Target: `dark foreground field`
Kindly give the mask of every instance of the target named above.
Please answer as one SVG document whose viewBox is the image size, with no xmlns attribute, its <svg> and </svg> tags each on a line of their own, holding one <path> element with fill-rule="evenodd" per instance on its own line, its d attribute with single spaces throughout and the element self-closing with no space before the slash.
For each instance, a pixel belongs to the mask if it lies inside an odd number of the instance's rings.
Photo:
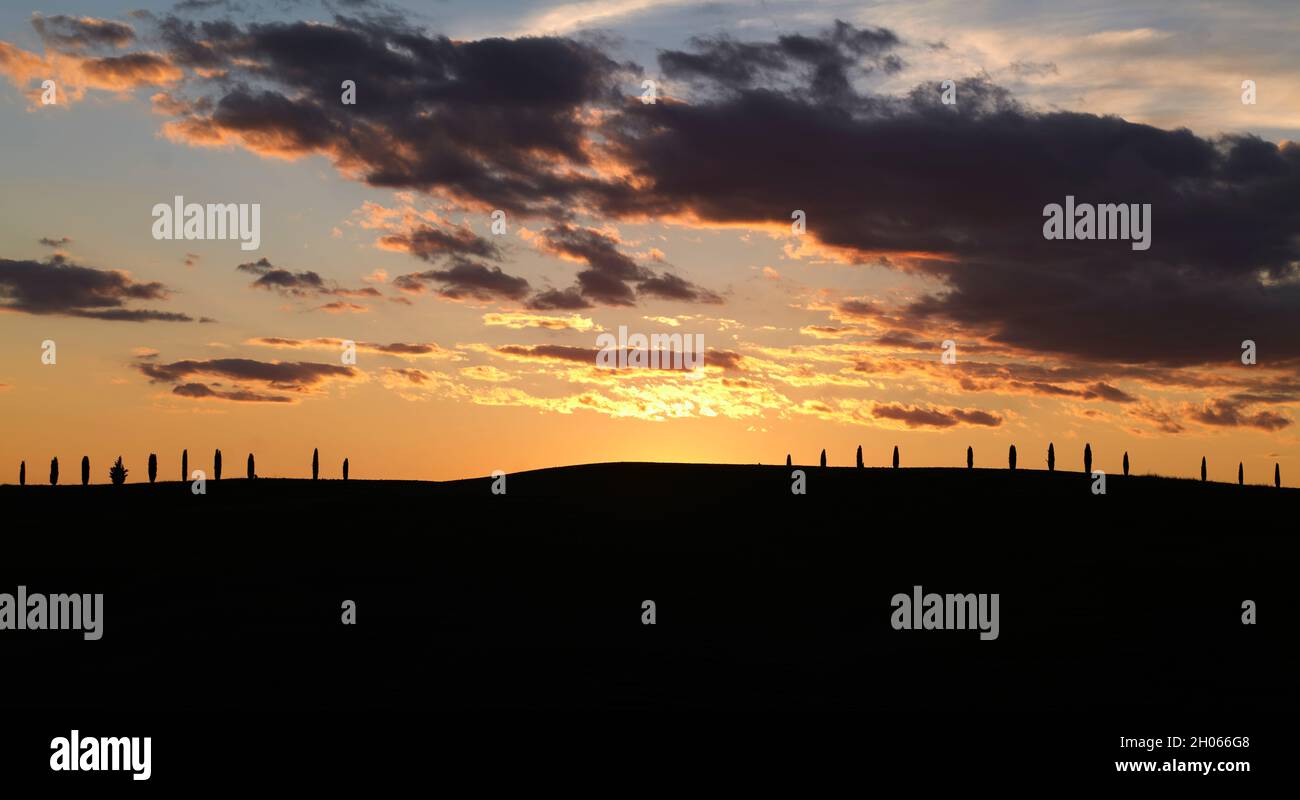
<svg viewBox="0 0 1300 800">
<path fill-rule="evenodd" d="M 1110 475 L 1103 497 L 1081 473 L 991 470 L 806 468 L 807 495 L 792 495 L 790 467 L 604 464 L 508 475 L 505 495 L 493 495 L 491 479 L 438 483 L 258 479 L 209 481 L 202 497 L 183 484 L 0 488 L 4 525 L 0 592 L 104 592 L 104 639 L 86 642 L 75 633 L 0 631 L 0 705 L 60 727 L 79 714 L 255 714 L 397 709 L 433 722 L 446 712 L 494 710 L 826 710 L 850 713 L 859 729 L 896 720 L 932 733 L 990 730 L 983 713 L 1033 712 L 1040 720 L 1016 728 L 1024 749 L 1047 735 L 1105 736 L 1108 754 L 1119 735 L 1224 735 L 1300 709 L 1296 574 L 1300 556 L 1300 490 Z M 1000 636 L 983 642 L 975 632 L 892 630 L 891 596 L 923 591 L 1000 594 Z M 342 601 L 357 603 L 356 625 L 341 625 Z M 1244 600 L 1255 601 L 1259 624 L 1242 625 Z M 642 625 L 644 600 L 656 603 L 656 625 Z"/>
</svg>

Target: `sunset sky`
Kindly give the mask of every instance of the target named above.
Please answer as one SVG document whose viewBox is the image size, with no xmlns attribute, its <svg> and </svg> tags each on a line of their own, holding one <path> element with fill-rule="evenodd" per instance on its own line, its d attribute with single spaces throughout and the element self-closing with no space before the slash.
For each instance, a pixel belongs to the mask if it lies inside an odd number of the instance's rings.
<svg viewBox="0 0 1300 800">
<path fill-rule="evenodd" d="M 885 465 L 897 443 L 905 466 L 960 466 L 971 444 L 979 466 L 1002 466 L 1015 443 L 1021 468 L 1041 468 L 1050 440 L 1060 468 L 1078 470 L 1085 441 L 1109 473 L 1128 450 L 1135 472 L 1193 477 L 1206 455 L 1211 479 L 1269 483 L 1278 461 L 1284 485 L 1300 486 L 1300 146 L 1300 14 L 1293 3 L 1069 3 L 1051 11 L 1029 2 L 426 2 L 198 0 L 172 2 L 0 4 L 0 482 L 16 482 L 20 460 L 39 483 L 56 455 L 68 483 L 87 454 L 97 483 L 120 453 L 137 481 L 154 451 L 164 479 L 176 479 L 182 447 L 202 469 L 218 446 L 235 477 L 251 450 L 262 476 L 303 477 L 318 446 L 325 478 L 348 456 L 353 477 L 443 479 L 595 461 L 798 462 L 850 465 L 859 444 L 869 465 Z M 1137 252 L 1127 241 L 1046 241 L 1043 208 L 1070 195 L 1085 203 L 1151 203 L 1151 249 Z M 189 203 L 260 203 L 261 247 L 245 252 L 237 240 L 155 241 L 151 209 L 180 195 Z M 597 336 L 624 326 L 637 333 L 702 334 L 707 348 L 703 373 L 596 369 Z M 357 342 L 356 365 L 341 363 L 342 341 Z M 57 104 L 41 103 L 45 79 L 57 83 Z M 941 363 L 943 340 L 956 342 L 956 364 Z M 1245 339 L 1257 343 L 1258 363 L 1241 362 Z M 1242 103 L 1243 80 L 1256 82 L 1256 103 Z M 42 364 L 43 341 L 55 342 L 57 363 Z M 943 81 L 955 81 L 955 105 L 941 102 Z M 356 82 L 356 104 L 341 102 L 345 80 Z M 643 103 L 643 81 L 656 81 L 656 103 Z M 505 234 L 492 233 L 493 211 L 504 211 Z M 792 230 L 794 211 L 806 212 L 806 232 Z"/>
</svg>

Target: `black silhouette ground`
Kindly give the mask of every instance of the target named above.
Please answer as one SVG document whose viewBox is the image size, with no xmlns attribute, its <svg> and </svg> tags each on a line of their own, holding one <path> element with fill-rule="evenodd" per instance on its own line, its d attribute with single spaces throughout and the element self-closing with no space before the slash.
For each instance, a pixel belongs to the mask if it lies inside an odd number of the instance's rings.
<svg viewBox="0 0 1300 800">
<path fill-rule="evenodd" d="M 0 705 L 31 710 L 192 711 L 395 708 L 424 714 L 493 709 L 820 709 L 921 722 L 971 712 L 1050 714 L 1034 727 L 1060 731 L 1061 720 L 1094 720 L 1110 752 L 1113 735 L 1154 735 L 1151 721 L 1242 719 L 1297 710 L 1297 490 L 1145 477 L 1108 476 L 1105 497 L 1080 473 L 1023 470 L 803 468 L 808 494 L 791 494 L 791 467 L 606 463 L 508 475 L 505 495 L 493 495 L 491 478 L 440 483 L 273 479 L 208 481 L 206 496 L 193 496 L 187 483 L 0 488 L 6 523 L 0 590 L 105 592 L 105 638 L 91 643 L 71 634 L 5 632 L 0 683 L 112 687 L 97 691 L 4 693 Z M 889 599 L 918 583 L 927 591 L 1000 593 L 1000 637 L 987 643 L 971 632 L 894 631 Z M 357 625 L 340 624 L 342 601 L 357 602 Z M 1242 625 L 1242 601 L 1257 603 L 1259 624 Z M 657 603 L 657 625 L 641 624 L 643 600 Z"/>
</svg>

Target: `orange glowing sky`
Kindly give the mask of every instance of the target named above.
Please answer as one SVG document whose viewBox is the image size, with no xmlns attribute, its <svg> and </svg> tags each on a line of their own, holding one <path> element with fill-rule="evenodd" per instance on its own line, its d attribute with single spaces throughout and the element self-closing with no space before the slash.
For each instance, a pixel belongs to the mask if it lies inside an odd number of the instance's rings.
<svg viewBox="0 0 1300 800">
<path fill-rule="evenodd" d="M 205 73 L 145 37 L 146 21 L 100 3 L 81 3 L 64 13 L 129 23 L 137 32 L 131 43 L 98 42 L 98 53 L 34 36 L 28 14 L 0 16 L 0 105 L 4 212 L 0 217 L 0 482 L 16 482 L 20 460 L 37 483 L 57 455 L 68 483 L 85 454 L 99 483 L 118 454 L 140 481 L 150 452 L 159 454 L 161 478 L 176 479 L 182 448 L 199 468 L 221 447 L 230 473 L 253 451 L 263 477 L 309 475 L 312 448 L 320 448 L 323 477 L 336 477 L 346 456 L 354 478 L 445 479 L 596 461 L 669 461 L 812 464 L 824 447 L 832 465 L 850 465 L 860 444 L 868 465 L 884 465 L 897 444 L 905 466 L 960 466 L 972 445 L 978 466 L 1005 466 L 1008 445 L 1017 445 L 1021 468 L 1040 468 L 1053 441 L 1060 469 L 1081 469 L 1083 444 L 1091 443 L 1097 467 L 1117 473 L 1126 451 L 1136 472 L 1193 477 L 1206 455 L 1211 479 L 1233 481 L 1240 461 L 1248 482 L 1271 482 L 1275 462 L 1288 486 L 1300 475 L 1293 402 L 1300 397 L 1300 360 L 1268 358 L 1281 344 L 1261 339 L 1259 364 L 1242 365 L 1238 337 L 1205 357 L 1109 359 L 1024 342 L 983 320 L 915 313 L 915 303 L 950 292 L 951 270 L 975 268 L 943 247 L 863 246 L 823 240 L 816 215 L 797 233 L 783 217 L 759 219 L 700 200 L 658 210 L 601 208 L 586 197 L 563 221 L 536 209 L 506 215 L 505 233 L 492 232 L 493 203 L 451 185 L 389 186 L 366 178 L 381 151 L 386 165 L 414 171 L 428 154 L 379 125 L 357 124 L 374 149 L 307 140 L 289 127 L 235 128 L 190 88 Z M 1275 147 L 1300 128 L 1298 83 L 1267 56 L 1224 41 L 1237 60 L 1195 59 L 1195 41 L 1171 22 L 1097 18 L 1029 36 L 1010 16 L 944 21 L 940 5 L 883 8 L 873 23 L 898 30 L 907 67 L 871 88 L 899 98 L 937 74 L 994 76 L 1035 106 L 1113 115 L 1167 129 L 1189 124 L 1199 136 L 1250 130 Z M 257 202 L 262 208 L 261 248 L 245 253 L 236 241 L 159 241 L 152 238 L 150 208 L 177 195 L 193 202 Z M 703 371 L 600 370 L 583 355 L 620 326 L 642 333 L 703 334 L 707 350 Z M 128 321 L 83 314 L 88 305 L 49 300 L 33 263 L 125 272 L 121 307 L 184 314 L 189 321 Z M 533 4 L 531 33 L 573 32 L 559 21 L 580 12 L 616 29 L 633 30 L 645 14 L 659 47 L 685 47 L 685 5 Z M 527 150 L 532 169 L 653 191 L 624 153 L 590 136 L 581 155 Z M 611 275 L 623 268 L 629 297 L 547 307 L 538 297 L 560 296 L 587 272 Z M 519 33 L 516 20 L 486 12 L 452 20 L 452 32 L 468 38 Z M 472 286 L 429 275 L 459 262 L 436 259 L 454 247 L 484 266 Z M 793 7 L 772 6 L 784 27 L 814 31 L 846 10 L 831 2 L 817 19 L 801 24 Z M 1242 73 L 1271 82 L 1257 110 L 1237 101 Z M 1197 80 L 1221 83 L 1223 102 L 1187 101 Z M 689 87 L 664 80 L 664 103 L 695 103 Z M 739 38 L 772 39 L 727 17 L 718 26 Z M 50 77 L 61 87 L 57 105 L 40 104 L 40 82 Z M 1269 286 L 1295 282 L 1293 265 L 1280 265 Z M 356 365 L 340 362 L 343 341 L 357 342 Z M 943 341 L 956 342 L 956 363 L 941 361 Z M 128 63 L 102 57 L 128 52 L 154 54 Z M 789 209 L 814 208 L 815 197 L 791 197 Z M 606 110 L 588 108 L 574 124 L 589 125 Z M 41 362 L 46 340 L 56 343 L 57 363 Z M 289 283 L 258 282 L 271 269 L 282 271 Z M 625 85 L 629 104 L 640 96 L 640 79 Z M 266 379 L 260 365 L 283 367 Z"/>
</svg>

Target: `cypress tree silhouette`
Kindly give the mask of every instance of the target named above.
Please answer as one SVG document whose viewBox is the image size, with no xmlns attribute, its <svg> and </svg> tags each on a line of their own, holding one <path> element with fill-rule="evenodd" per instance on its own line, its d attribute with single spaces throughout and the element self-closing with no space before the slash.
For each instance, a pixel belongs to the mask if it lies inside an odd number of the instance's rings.
<svg viewBox="0 0 1300 800">
<path fill-rule="evenodd" d="M 25 486 L 26 471 L 25 468 L 25 461 L 20 462 L 20 471 L 19 480 L 20 486 Z"/>
<path fill-rule="evenodd" d="M 968 446 L 966 457 L 967 468 L 972 470 L 973 466 L 973 447 Z"/>
<path fill-rule="evenodd" d="M 110 468 L 109 475 L 113 485 L 121 485 L 126 479 L 128 471 L 124 466 L 121 456 L 119 456 L 114 465 Z"/>
<path fill-rule="evenodd" d="M 1243 466 L 1242 462 L 1239 462 L 1238 479 L 1239 485 L 1244 485 L 1244 473 Z"/>
<path fill-rule="evenodd" d="M 221 451 L 217 449 L 214 456 L 214 480 L 220 480 L 222 468 L 222 460 Z"/>
<path fill-rule="evenodd" d="M 1091 476 L 1092 470 L 1092 452 L 1090 446 L 1087 442 L 1085 445 L 1084 459 L 1085 473 Z"/>
<path fill-rule="evenodd" d="M 1206 482 L 1207 475 L 1207 471 L 1206 458 L 1203 456 L 1201 464 L 1201 480 Z"/>
<path fill-rule="evenodd" d="M 1055 463 L 1054 444 L 1049 442 L 1049 447 L 1047 459 L 1048 468 L 1049 472 L 1054 472 Z"/>
<path fill-rule="evenodd" d="M 88 456 L 83 456 L 81 463 L 81 482 L 83 486 L 88 485 L 90 476 L 90 468 Z"/>
<path fill-rule="evenodd" d="M 856 464 L 857 468 L 863 468 L 864 466 L 862 448 L 860 444 L 857 448 L 856 457 Z"/>
<path fill-rule="evenodd" d="M 312 479 L 317 481 L 319 470 L 318 449 L 313 449 L 312 468 Z"/>
<path fill-rule="evenodd" d="M 155 483 L 157 474 L 157 461 L 156 454 L 151 453 L 148 460 L 148 473 L 149 483 Z"/>
<path fill-rule="evenodd" d="M 1010 446 L 1009 453 L 1009 469 L 1013 471 L 1016 469 L 1017 456 L 1015 444 Z"/>
<path fill-rule="evenodd" d="M 1126 450 L 1123 457 L 1123 474 L 1128 477 L 1129 474 L 1129 456 Z"/>
<path fill-rule="evenodd" d="M 787 453 L 786 466 L 792 466 L 792 462 L 791 455 Z"/>
<path fill-rule="evenodd" d="M 252 453 L 250 453 L 247 460 L 247 477 L 250 481 L 255 478 L 255 468 L 254 457 Z"/>
<path fill-rule="evenodd" d="M 51 462 L 50 471 L 50 485 L 57 485 L 59 473 L 58 461 L 57 457 L 54 457 Z"/>
<path fill-rule="evenodd" d="M 1274 480 L 1276 488 L 1280 488 L 1280 464 L 1275 462 L 1275 473 Z"/>
<path fill-rule="evenodd" d="M 892 465 L 896 470 L 899 466 L 899 450 L 897 446 L 894 446 L 892 458 Z"/>
<path fill-rule="evenodd" d="M 188 453 L 187 449 L 183 449 L 181 468 L 182 466 L 182 481 L 189 481 L 188 468 Z"/>
<path fill-rule="evenodd" d="M 826 467 L 827 463 L 826 451 L 823 449 L 820 456 L 820 467 Z"/>
<path fill-rule="evenodd" d="M 349 462 L 346 457 L 343 462 L 342 474 L 344 481 L 348 480 L 349 472 Z"/>
</svg>

